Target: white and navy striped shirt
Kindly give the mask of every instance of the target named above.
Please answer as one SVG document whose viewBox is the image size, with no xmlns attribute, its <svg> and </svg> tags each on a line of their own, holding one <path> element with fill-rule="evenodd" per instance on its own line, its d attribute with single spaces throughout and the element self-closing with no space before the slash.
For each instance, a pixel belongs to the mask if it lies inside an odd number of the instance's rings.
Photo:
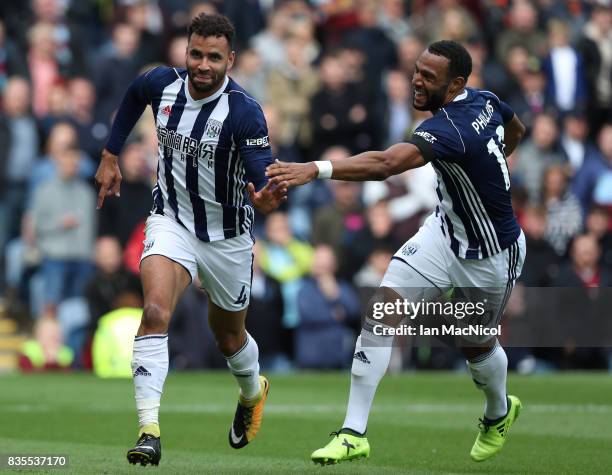
<svg viewBox="0 0 612 475">
<path fill-rule="evenodd" d="M 118 111 L 106 149 L 117 155 L 136 122 L 148 104 L 152 106 L 157 132 L 159 159 L 157 169 L 157 184 L 153 190 L 153 213 L 170 216 L 204 242 L 233 238 L 251 230 L 255 213 L 248 201 L 246 186 L 251 181 L 258 191 L 266 184 L 265 169 L 273 160 L 268 138 L 267 126 L 260 105 L 228 76 L 217 92 L 207 98 L 196 100 L 189 96 L 187 70 L 160 66 L 138 77 L 129 87 Z"/>
<path fill-rule="evenodd" d="M 512 208 L 510 189 L 510 180 L 504 152 L 504 124 L 511 120 L 515 113 L 491 92 L 467 88 L 454 101 L 444 106 L 432 117 L 424 121 L 416 130 L 410 141 L 419 148 L 424 158 L 432 163 L 438 178 L 437 193 L 441 204 L 436 208 L 436 214 L 439 218 L 441 227 L 453 252 L 459 257 L 467 259 L 482 259 L 497 254 L 511 246 L 520 235 L 520 229 Z"/>
</svg>

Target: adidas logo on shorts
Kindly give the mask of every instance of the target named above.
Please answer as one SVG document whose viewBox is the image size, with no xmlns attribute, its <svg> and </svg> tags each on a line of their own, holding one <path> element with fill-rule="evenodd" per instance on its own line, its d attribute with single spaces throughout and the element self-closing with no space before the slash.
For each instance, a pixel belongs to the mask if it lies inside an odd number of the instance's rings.
<svg viewBox="0 0 612 475">
<path fill-rule="evenodd" d="M 354 359 L 356 359 L 362 362 L 367 364 L 371 364 L 366 355 L 363 351 L 359 351 L 354 354 Z"/>
<path fill-rule="evenodd" d="M 133 376 L 135 377 L 138 376 L 151 376 L 151 374 L 145 367 L 141 366 L 139 366 L 134 372 Z"/>
</svg>

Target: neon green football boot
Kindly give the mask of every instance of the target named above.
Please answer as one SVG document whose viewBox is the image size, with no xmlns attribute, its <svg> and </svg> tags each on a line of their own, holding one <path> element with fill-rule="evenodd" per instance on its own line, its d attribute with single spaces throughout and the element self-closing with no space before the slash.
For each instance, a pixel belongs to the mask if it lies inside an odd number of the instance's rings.
<svg viewBox="0 0 612 475">
<path fill-rule="evenodd" d="M 507 396 L 508 406 L 508 412 L 506 416 L 496 421 L 490 421 L 485 418 L 481 419 L 479 425 L 480 431 L 472 448 L 470 455 L 472 459 L 477 462 L 484 461 L 497 454 L 502 448 L 506 440 L 510 427 L 518 417 L 522 408 L 522 402 L 515 396 Z"/>
<path fill-rule="evenodd" d="M 338 432 L 333 432 L 329 435 L 335 436 L 326 446 L 315 451 L 311 454 L 311 458 L 315 464 L 326 465 L 336 464 L 345 461 L 350 461 L 363 458 L 369 458 L 370 454 L 370 446 L 366 437 L 355 435 L 356 433 L 349 429 L 343 429 Z"/>
</svg>

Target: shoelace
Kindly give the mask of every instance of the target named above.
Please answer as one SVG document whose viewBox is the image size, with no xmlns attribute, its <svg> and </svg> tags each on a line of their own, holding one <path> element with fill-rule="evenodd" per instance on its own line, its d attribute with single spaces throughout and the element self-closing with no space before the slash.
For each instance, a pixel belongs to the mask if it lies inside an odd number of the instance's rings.
<svg viewBox="0 0 612 475">
<path fill-rule="evenodd" d="M 155 438 L 155 437 L 149 434 L 143 434 L 138 441 L 138 444 L 139 446 L 148 441 Z"/>
<path fill-rule="evenodd" d="M 482 432 L 486 433 L 488 432 L 491 425 L 486 422 L 485 419 L 479 418 L 479 422 L 478 427 Z"/>
<path fill-rule="evenodd" d="M 243 416 L 243 422 L 246 428 L 250 425 L 253 416 L 254 408 L 255 407 L 244 407 Z"/>
</svg>

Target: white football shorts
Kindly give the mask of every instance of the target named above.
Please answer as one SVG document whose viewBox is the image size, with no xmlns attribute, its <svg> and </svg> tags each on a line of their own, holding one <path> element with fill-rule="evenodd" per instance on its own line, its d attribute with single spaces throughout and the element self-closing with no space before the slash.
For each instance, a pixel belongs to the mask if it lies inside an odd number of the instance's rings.
<svg viewBox="0 0 612 475">
<path fill-rule="evenodd" d="M 433 300 L 452 289 L 459 290 L 468 301 L 480 301 L 487 308 L 480 324 L 490 326 L 498 325 L 517 278 L 520 276 L 526 253 L 525 237 L 522 231 L 517 241 L 501 252 L 488 258 L 476 260 L 459 258 L 452 251 L 441 229 L 440 220 L 433 212 L 426 220 L 418 232 L 395 253 L 380 286 L 392 288 L 403 298 L 416 300 L 429 299 Z"/>
<path fill-rule="evenodd" d="M 150 255 L 162 255 L 178 263 L 188 271 L 192 279 L 199 277 L 202 288 L 206 290 L 212 302 L 225 310 L 238 311 L 247 307 L 249 302 L 252 276 L 253 254 L 252 250 L 254 241 L 249 232 L 233 238 L 211 242 L 205 242 L 200 240 L 173 219 L 163 215 L 153 214 L 148 217 L 145 228 L 145 245 L 141 260 Z"/>
</svg>

